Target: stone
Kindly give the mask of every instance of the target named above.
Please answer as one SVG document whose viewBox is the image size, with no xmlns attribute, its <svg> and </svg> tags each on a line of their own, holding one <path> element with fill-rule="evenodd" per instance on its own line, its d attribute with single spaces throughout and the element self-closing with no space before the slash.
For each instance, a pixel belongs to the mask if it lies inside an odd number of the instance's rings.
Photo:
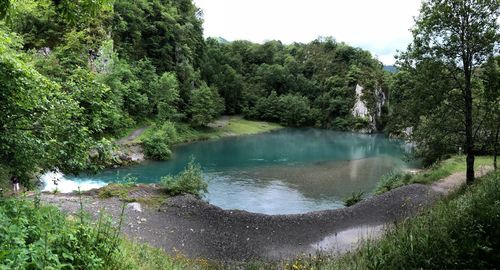
<svg viewBox="0 0 500 270">
<path fill-rule="evenodd" d="M 133 211 L 142 212 L 142 208 L 140 204 L 141 203 L 134 202 L 133 203 L 129 203 L 127 206 L 127 207 L 132 209 Z"/>
</svg>

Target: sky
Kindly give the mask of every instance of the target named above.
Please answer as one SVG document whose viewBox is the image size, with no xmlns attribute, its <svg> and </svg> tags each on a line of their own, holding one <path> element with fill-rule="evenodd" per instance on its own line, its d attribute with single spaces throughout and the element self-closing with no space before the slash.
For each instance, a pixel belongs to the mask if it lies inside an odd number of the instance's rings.
<svg viewBox="0 0 500 270">
<path fill-rule="evenodd" d="M 343 42 L 369 51 L 386 65 L 394 64 L 394 56 L 397 50 L 405 50 L 412 39 L 410 31 L 414 23 L 413 17 L 417 16 L 421 1 L 417 0 L 194 0 L 195 4 L 203 11 L 205 37 L 221 37 L 231 41 L 244 39 L 259 43 L 269 40 L 280 40 L 286 44 L 297 42 L 307 43 L 321 36 L 331 36 L 339 42 Z"/>
</svg>

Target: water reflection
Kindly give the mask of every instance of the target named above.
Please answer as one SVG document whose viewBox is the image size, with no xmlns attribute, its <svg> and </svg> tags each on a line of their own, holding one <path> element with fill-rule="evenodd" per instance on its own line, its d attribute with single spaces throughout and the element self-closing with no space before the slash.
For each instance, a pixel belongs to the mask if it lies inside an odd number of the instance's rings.
<svg viewBox="0 0 500 270">
<path fill-rule="evenodd" d="M 235 137 L 178 146 L 174 150 L 174 157 L 171 161 L 161 162 L 149 162 L 136 166 L 105 171 L 97 175 L 85 175 L 72 178 L 76 180 L 95 180 L 114 183 L 129 174 L 138 178 L 139 182 L 147 183 L 156 182 L 163 176 L 181 171 L 193 156 L 201 166 L 209 183 L 209 192 L 206 197 L 212 203 L 226 209 L 241 209 L 255 212 L 270 213 L 297 213 L 330 208 L 341 207 L 340 200 L 353 192 L 362 191 L 370 191 L 374 188 L 379 177 L 394 168 L 408 166 L 402 161 L 405 151 L 405 144 L 400 141 L 389 139 L 382 135 L 373 135 L 349 133 L 315 129 L 284 129 L 279 131 L 251 136 Z"/>
</svg>

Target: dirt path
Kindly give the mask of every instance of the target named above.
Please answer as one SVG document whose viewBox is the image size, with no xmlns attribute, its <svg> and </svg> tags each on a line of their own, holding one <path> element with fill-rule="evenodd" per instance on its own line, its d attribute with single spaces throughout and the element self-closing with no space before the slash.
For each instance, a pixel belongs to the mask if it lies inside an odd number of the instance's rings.
<svg viewBox="0 0 500 270">
<path fill-rule="evenodd" d="M 456 190 L 466 183 L 466 175 L 464 171 L 460 173 L 455 173 L 436 182 L 431 185 L 434 191 L 441 193 L 445 195 Z M 493 170 L 492 166 L 478 166 L 480 167 L 475 169 L 475 177 L 479 177 Z"/>
<path fill-rule="evenodd" d="M 152 245 L 173 253 L 178 252 L 192 258 L 202 258 L 226 261 L 275 260 L 293 258 L 300 254 L 314 254 L 318 252 L 341 253 L 354 248 L 360 239 L 368 236 L 374 237 L 382 233 L 386 225 L 416 214 L 422 209 L 431 205 L 438 199 L 447 194 L 465 180 L 465 175 L 459 173 L 450 176 L 432 185 L 413 184 L 395 189 L 378 196 L 371 197 L 351 207 L 296 215 L 266 215 L 234 210 L 223 210 L 191 196 L 179 196 L 171 198 L 164 204 L 157 208 L 150 207 L 136 203 L 127 203 L 123 233 L 129 237 Z M 97 216 L 102 207 L 113 217 L 119 216 L 122 203 L 116 198 L 101 200 L 93 196 L 83 196 L 85 210 Z M 78 196 L 44 194 L 42 198 L 45 202 L 53 204 L 71 214 L 79 210 L 79 200 Z M 158 190 L 151 189 L 140 192 L 140 196 L 158 195 Z M 479 169 L 478 176 L 487 171 Z"/>
<path fill-rule="evenodd" d="M 118 144 L 122 145 L 133 141 L 138 137 L 144 133 L 146 131 L 147 127 L 142 127 L 140 128 L 135 130 L 130 134 L 126 137 L 122 138 L 121 139 L 117 141 L 117 145 Z"/>
</svg>

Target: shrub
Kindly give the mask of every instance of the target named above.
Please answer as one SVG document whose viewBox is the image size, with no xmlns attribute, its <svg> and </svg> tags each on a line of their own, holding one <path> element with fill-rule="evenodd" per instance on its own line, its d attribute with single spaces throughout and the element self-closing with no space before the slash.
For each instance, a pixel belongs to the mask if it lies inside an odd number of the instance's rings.
<svg viewBox="0 0 500 270">
<path fill-rule="evenodd" d="M 191 123 L 194 127 L 200 127 L 207 126 L 211 122 L 217 119 L 217 118 L 224 110 L 224 101 L 219 95 L 216 89 L 204 85 L 199 88 L 193 91 L 190 99 L 190 103 Z"/>
<path fill-rule="evenodd" d="M 375 189 L 375 194 L 381 194 L 383 193 L 391 190 L 398 187 L 409 184 L 412 178 L 412 174 L 406 173 L 399 171 L 392 171 L 387 174 L 381 177 Z"/>
<path fill-rule="evenodd" d="M 171 195 L 176 195 L 186 193 L 192 194 L 200 198 L 202 192 L 207 192 L 207 184 L 203 178 L 201 168 L 199 165 L 194 163 L 194 160 L 191 160 L 186 168 L 182 172 L 175 176 L 167 176 L 162 178 L 161 181 L 162 186 L 166 189 L 167 193 Z"/>
<path fill-rule="evenodd" d="M 353 192 L 352 195 L 344 200 L 344 205 L 347 207 L 351 206 L 359 202 L 363 199 L 364 192 Z"/>
<path fill-rule="evenodd" d="M 76 221 L 68 220 L 56 207 L 40 206 L 38 198 L 33 201 L 24 199 L 7 199 L 0 202 L 0 269 L 99 269 L 115 263 L 119 254 L 118 250 L 121 240 L 118 236 L 119 226 L 112 225 L 111 221 L 101 216 L 97 225 L 92 225 L 81 210 Z"/>
<path fill-rule="evenodd" d="M 145 154 L 148 158 L 158 160 L 166 160 L 170 158 L 172 153 L 170 148 L 171 144 L 175 142 L 177 137 L 177 133 L 174 124 L 171 122 L 167 121 L 160 127 L 153 127 L 152 130 L 145 134 L 145 137 L 142 141 Z"/>
</svg>

